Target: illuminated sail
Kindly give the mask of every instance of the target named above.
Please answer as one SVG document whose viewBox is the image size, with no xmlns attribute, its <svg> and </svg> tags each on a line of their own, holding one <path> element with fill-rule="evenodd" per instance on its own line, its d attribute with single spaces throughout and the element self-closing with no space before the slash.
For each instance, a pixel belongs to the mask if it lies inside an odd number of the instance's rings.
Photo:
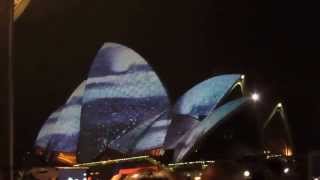
<svg viewBox="0 0 320 180">
<path fill-rule="evenodd" d="M 59 108 L 51 114 L 42 126 L 39 132 L 35 142 L 35 146 L 43 149 L 47 149 L 49 142 L 53 134 L 53 127 L 55 124 L 60 114 L 60 112 L 63 107 L 63 106 Z"/>
<path fill-rule="evenodd" d="M 212 111 L 216 108 L 223 99 L 225 97 L 230 93 L 232 89 L 237 83 L 241 83 L 242 75 L 238 74 L 230 74 L 226 75 L 221 75 L 213 77 L 207 80 L 203 81 L 192 88 L 188 91 L 178 100 L 173 109 L 173 113 L 183 115 L 188 115 L 200 120 L 204 118 Z"/>
<path fill-rule="evenodd" d="M 227 117 L 233 113 L 249 101 L 249 98 L 245 97 L 243 97 L 236 100 L 234 100 L 225 104 L 218 108 L 213 112 L 206 118 L 196 127 L 187 131 L 178 141 L 177 139 L 178 144 L 176 144 L 175 149 L 174 157 L 174 161 L 180 161 L 184 159 L 189 153 L 191 153 L 196 144 L 200 142 L 202 138 L 208 135 L 208 133 L 214 131 L 216 127 L 218 127 L 226 118 Z"/>
<path fill-rule="evenodd" d="M 224 120 L 248 101 L 247 96 L 233 100 L 228 99 L 236 86 L 240 85 L 242 91 L 243 76 L 239 74 L 220 75 L 201 82 L 185 93 L 177 102 L 175 106 L 171 108 L 170 101 L 166 90 L 156 73 L 143 57 L 131 49 L 122 45 L 114 43 L 105 43 L 98 52 L 89 71 L 88 77 L 75 91 L 63 106 L 50 116 L 41 129 L 36 141 L 36 146 L 55 152 L 77 153 L 77 162 L 89 162 L 103 155 L 108 155 L 108 152 L 115 152 L 121 154 L 136 154 L 156 149 L 174 149 L 174 161 L 183 160 L 202 139 L 214 130 Z"/>
<path fill-rule="evenodd" d="M 169 99 L 166 90 L 155 72 L 147 62 L 138 54 L 134 51 L 124 46 L 113 43 L 106 43 L 99 51 L 91 67 L 87 81 L 84 94 L 81 121 L 81 127 L 80 140 L 78 152 L 78 158 L 80 162 L 84 162 L 92 160 L 102 153 L 108 148 L 125 149 L 126 144 L 117 144 L 116 142 L 123 138 L 126 134 L 140 125 L 151 120 L 153 120 L 165 111 L 167 111 L 170 107 Z"/>
<path fill-rule="evenodd" d="M 240 85 L 242 88 L 243 75 L 239 74 L 229 74 L 225 75 L 221 75 L 213 77 L 207 80 L 201 82 L 192 88 L 188 91 L 178 100 L 173 109 L 173 119 L 171 125 L 168 130 L 165 145 L 166 149 L 174 149 L 177 143 L 179 138 L 187 131 L 194 128 L 205 118 L 220 105 L 223 101 L 232 91 L 236 85 Z"/>
<path fill-rule="evenodd" d="M 82 100 L 82 96 L 85 85 L 83 81 L 71 95 L 65 104 L 52 114 L 44 124 L 39 133 L 35 145 L 42 148 L 50 151 L 69 152 L 76 152 L 80 127 L 80 120 Z"/>
</svg>

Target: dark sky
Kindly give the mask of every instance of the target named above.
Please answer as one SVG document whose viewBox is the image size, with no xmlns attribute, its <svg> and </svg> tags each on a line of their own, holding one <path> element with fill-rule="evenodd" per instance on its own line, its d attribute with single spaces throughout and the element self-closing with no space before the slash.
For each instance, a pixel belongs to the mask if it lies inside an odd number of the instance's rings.
<svg viewBox="0 0 320 180">
<path fill-rule="evenodd" d="M 220 1 L 214 0 L 174 0 L 92 0 L 88 1 L 80 0 L 32 0 L 31 4 L 15 25 L 15 63 L 14 67 L 15 87 L 16 150 L 18 154 L 24 151 L 30 150 L 40 127 L 50 113 L 62 104 L 79 83 L 85 78 L 95 54 L 103 42 L 111 41 L 121 43 L 134 49 L 147 59 L 157 71 L 168 89 L 173 101 L 198 82 L 217 74 L 224 73 L 243 73 L 247 75 L 248 90 L 261 92 L 262 99 L 260 105 L 265 111 L 271 111 L 273 105 L 280 100 L 284 102 L 292 129 L 294 142 L 299 152 L 305 152 L 310 149 L 320 147 L 318 141 L 320 134 L 318 130 L 320 126 L 317 115 L 320 109 L 318 103 L 320 98 L 318 80 L 320 49 L 320 39 L 318 23 L 320 15 L 316 5 L 307 1 L 271 0 L 267 1 L 239 0 Z"/>
</svg>

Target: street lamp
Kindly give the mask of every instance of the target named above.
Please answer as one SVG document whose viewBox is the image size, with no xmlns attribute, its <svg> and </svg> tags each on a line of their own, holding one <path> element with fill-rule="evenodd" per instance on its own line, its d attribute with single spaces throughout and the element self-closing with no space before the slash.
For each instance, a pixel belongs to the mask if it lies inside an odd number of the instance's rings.
<svg viewBox="0 0 320 180">
<path fill-rule="evenodd" d="M 250 177 L 250 173 L 251 174 L 249 170 L 245 170 L 243 173 L 243 176 L 247 178 Z"/>
<path fill-rule="evenodd" d="M 258 93 L 254 93 L 251 95 L 251 99 L 255 102 L 259 101 L 260 99 L 260 95 Z"/>
<path fill-rule="evenodd" d="M 290 168 L 286 167 L 287 168 L 284 168 L 283 172 L 284 174 L 288 174 L 290 172 Z"/>
</svg>

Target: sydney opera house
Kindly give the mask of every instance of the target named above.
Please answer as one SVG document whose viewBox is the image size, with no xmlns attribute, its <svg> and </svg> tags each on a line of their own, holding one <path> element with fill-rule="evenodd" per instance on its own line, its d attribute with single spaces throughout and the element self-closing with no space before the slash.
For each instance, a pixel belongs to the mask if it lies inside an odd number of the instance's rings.
<svg viewBox="0 0 320 180">
<path fill-rule="evenodd" d="M 98 52 L 89 71 L 87 79 L 83 81 L 63 104 L 52 113 L 44 123 L 35 142 L 35 148 L 37 155 L 41 156 L 48 162 L 67 165 L 119 158 L 143 155 L 156 156 L 169 156 L 168 161 L 172 163 L 195 160 L 239 159 L 248 156 L 257 156 L 261 154 L 281 154 L 285 156 L 291 156 L 293 152 L 293 146 L 283 105 L 279 103 L 265 121 L 255 117 L 255 101 L 258 97 L 253 98 L 247 93 L 244 83 L 246 77 L 242 74 L 226 74 L 214 76 L 197 84 L 181 96 L 176 102 L 172 102 L 160 78 L 144 58 L 130 48 L 114 43 L 105 43 Z"/>
</svg>

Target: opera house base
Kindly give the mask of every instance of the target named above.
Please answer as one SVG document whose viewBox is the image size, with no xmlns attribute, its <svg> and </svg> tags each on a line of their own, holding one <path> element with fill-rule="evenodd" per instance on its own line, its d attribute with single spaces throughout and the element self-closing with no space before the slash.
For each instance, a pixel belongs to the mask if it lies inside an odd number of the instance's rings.
<svg viewBox="0 0 320 180">
<path fill-rule="evenodd" d="M 46 179 L 73 180 L 91 180 L 110 179 L 114 180 L 123 179 L 159 179 L 159 178 L 172 180 L 179 179 L 187 179 L 200 180 L 204 179 L 208 180 L 221 179 L 226 178 L 232 180 L 244 180 L 248 179 L 255 180 L 297 180 L 301 179 L 297 168 L 296 161 L 293 157 L 288 157 L 277 154 L 272 154 L 267 152 L 257 156 L 249 157 L 242 159 L 206 161 L 180 162 L 178 163 L 164 164 L 148 156 L 141 156 L 117 159 L 78 164 L 67 167 L 37 167 L 25 172 L 23 177 L 17 179 Z"/>
</svg>

